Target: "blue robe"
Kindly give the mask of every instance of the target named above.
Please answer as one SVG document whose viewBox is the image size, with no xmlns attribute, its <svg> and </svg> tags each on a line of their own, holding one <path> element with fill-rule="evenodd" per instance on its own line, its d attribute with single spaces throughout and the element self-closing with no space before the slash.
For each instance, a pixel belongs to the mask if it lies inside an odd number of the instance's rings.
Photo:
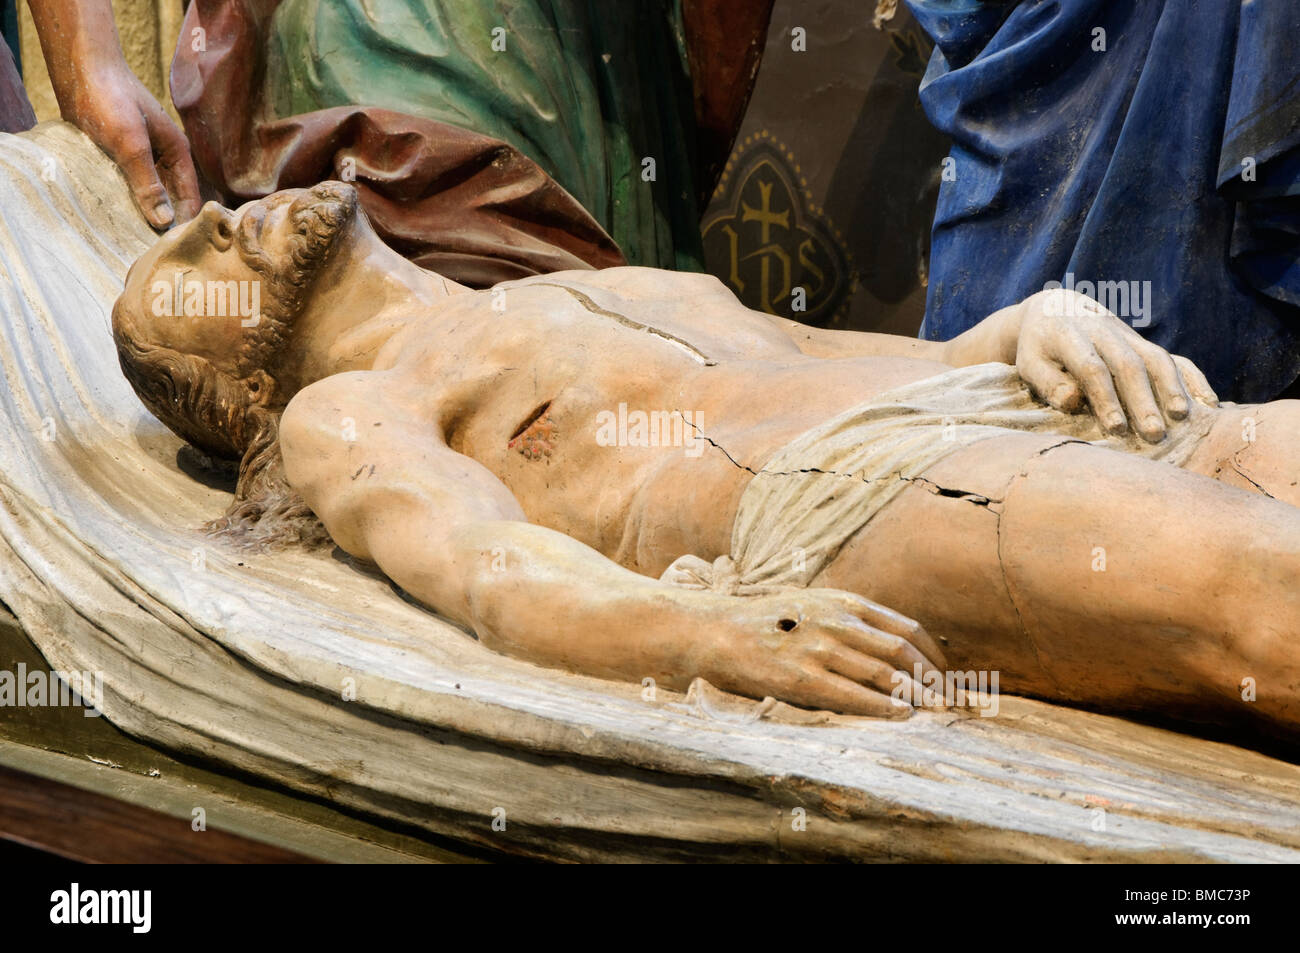
<svg viewBox="0 0 1300 953">
<path fill-rule="evenodd" d="M 928 117 L 953 140 L 933 226 L 931 273 L 923 338 L 948 340 L 994 311 L 1054 283 L 1110 283 L 1110 300 L 1123 302 L 1119 290 L 1151 296 L 1124 316 L 1150 339 L 1200 365 L 1222 397 L 1245 401 L 1270 399 L 1300 375 L 1300 59 L 1300 3 L 1290 0 L 1030 0 L 1012 4 L 969 0 L 906 0 L 913 13 L 937 44 L 920 92 Z"/>
</svg>

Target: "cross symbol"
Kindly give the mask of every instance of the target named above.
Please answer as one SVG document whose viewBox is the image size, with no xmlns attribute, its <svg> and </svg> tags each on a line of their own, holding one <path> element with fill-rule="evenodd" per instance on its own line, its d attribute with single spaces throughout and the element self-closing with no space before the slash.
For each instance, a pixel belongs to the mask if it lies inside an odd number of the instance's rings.
<svg viewBox="0 0 1300 953">
<path fill-rule="evenodd" d="M 778 224 L 784 229 L 789 230 L 789 209 L 778 214 L 771 209 L 771 197 L 774 183 L 759 181 L 758 186 L 760 191 L 761 207 L 756 209 L 741 201 L 742 213 L 742 222 L 758 221 L 761 226 L 761 241 L 764 245 L 770 242 L 770 229 L 773 224 Z"/>
</svg>

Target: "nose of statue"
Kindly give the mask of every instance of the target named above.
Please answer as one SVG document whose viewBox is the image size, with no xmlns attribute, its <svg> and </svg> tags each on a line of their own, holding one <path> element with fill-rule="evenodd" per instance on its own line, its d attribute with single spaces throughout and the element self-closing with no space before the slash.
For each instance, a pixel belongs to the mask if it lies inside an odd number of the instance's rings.
<svg viewBox="0 0 1300 953">
<path fill-rule="evenodd" d="M 194 227 L 198 230 L 213 244 L 222 250 L 229 246 L 234 230 L 234 217 L 230 211 L 214 201 L 208 201 L 195 219 Z"/>
</svg>

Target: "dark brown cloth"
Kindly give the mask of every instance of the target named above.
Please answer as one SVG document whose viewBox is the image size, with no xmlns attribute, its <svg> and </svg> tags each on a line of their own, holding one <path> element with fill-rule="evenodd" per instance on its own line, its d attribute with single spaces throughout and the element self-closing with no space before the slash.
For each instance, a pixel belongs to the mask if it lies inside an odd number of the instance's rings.
<svg viewBox="0 0 1300 953">
<path fill-rule="evenodd" d="M 457 126 L 373 107 L 343 106 L 267 121 L 261 99 L 268 26 L 280 0 L 195 0 L 189 7 L 171 74 L 172 91 L 201 172 L 230 201 L 251 200 L 282 188 L 303 187 L 353 171 L 363 206 L 383 239 L 416 263 L 473 287 L 557 270 L 626 264 L 622 251 L 590 213 L 540 167 L 511 144 Z M 686 0 L 684 7 L 688 51 L 696 95 L 701 196 L 708 195 L 728 153 L 755 79 L 773 0 Z"/>
<path fill-rule="evenodd" d="M 606 267 L 626 263 L 612 239 L 573 197 L 513 146 L 459 127 L 377 108 L 336 107 L 269 122 L 256 119 L 260 103 L 258 78 L 264 63 L 264 31 L 277 2 L 250 3 L 243 0 L 194 0 L 188 11 L 170 77 L 173 95 L 201 171 L 230 201 L 250 200 L 284 188 L 308 186 L 327 179 L 344 179 L 351 164 L 362 205 L 380 235 L 394 248 L 418 264 L 472 287 L 559 270 Z M 188 41 L 196 29 L 203 29 L 207 50 L 196 52 Z"/>
<path fill-rule="evenodd" d="M 732 148 L 756 81 L 775 0 L 683 0 L 682 5 L 687 54 L 694 89 L 697 132 L 697 169 L 700 209 L 707 206 Z"/>
<path fill-rule="evenodd" d="M 16 133 L 30 129 L 36 122 L 35 114 L 26 93 L 8 45 L 0 39 L 0 132 Z"/>
</svg>

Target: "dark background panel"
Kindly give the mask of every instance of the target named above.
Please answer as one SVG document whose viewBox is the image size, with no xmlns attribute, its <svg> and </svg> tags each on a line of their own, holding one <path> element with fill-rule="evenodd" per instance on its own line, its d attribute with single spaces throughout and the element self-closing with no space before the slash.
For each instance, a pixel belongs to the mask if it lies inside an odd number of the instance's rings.
<svg viewBox="0 0 1300 953">
<path fill-rule="evenodd" d="M 930 126 L 916 96 L 932 46 L 904 7 L 885 0 L 875 5 L 858 0 L 777 0 L 755 91 L 722 180 L 703 218 L 707 268 L 729 285 L 750 306 L 816 325 L 915 334 L 924 314 L 926 257 L 941 160 L 948 150 L 947 140 Z M 793 49 L 796 27 L 805 30 L 806 50 Z M 797 311 L 795 288 L 805 289 L 805 309 Z"/>
</svg>

